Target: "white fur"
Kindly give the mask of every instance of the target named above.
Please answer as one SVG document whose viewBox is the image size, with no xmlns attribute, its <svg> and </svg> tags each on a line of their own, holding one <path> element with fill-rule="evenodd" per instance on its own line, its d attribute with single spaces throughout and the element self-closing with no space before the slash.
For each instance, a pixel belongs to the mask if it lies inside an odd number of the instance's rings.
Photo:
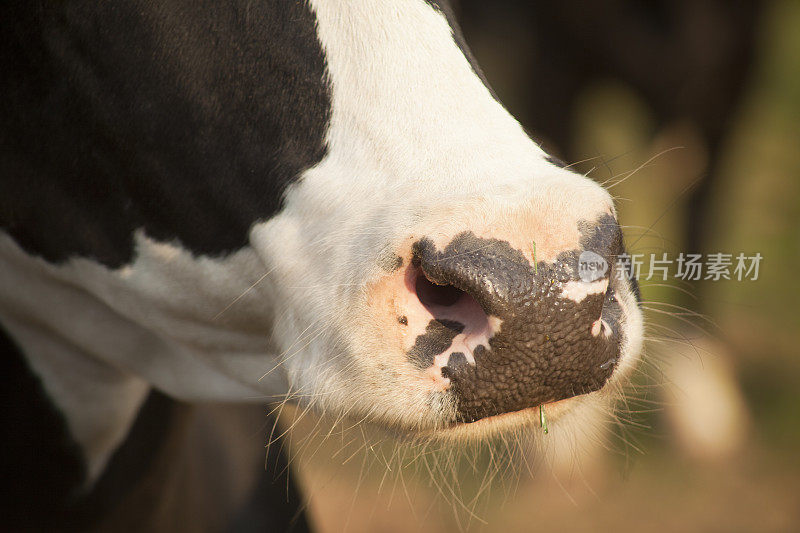
<svg viewBox="0 0 800 533">
<path fill-rule="evenodd" d="M 259 383 L 258 378 L 276 364 L 277 358 L 271 348 L 271 297 L 259 285 L 217 320 L 214 316 L 264 273 L 262 265 L 250 248 L 223 259 L 196 258 L 184 250 L 137 235 L 137 259 L 131 264 L 115 271 L 79 257 L 57 267 L 27 254 L 8 237 L 0 233 L 0 320 L 23 350 L 31 366 L 65 416 L 71 432 L 84 451 L 89 466 L 90 482 L 100 473 L 108 457 L 125 435 L 151 385 L 183 400 L 217 400 L 262 401 L 284 393 L 288 389 L 282 372 L 276 372 Z"/>
</svg>

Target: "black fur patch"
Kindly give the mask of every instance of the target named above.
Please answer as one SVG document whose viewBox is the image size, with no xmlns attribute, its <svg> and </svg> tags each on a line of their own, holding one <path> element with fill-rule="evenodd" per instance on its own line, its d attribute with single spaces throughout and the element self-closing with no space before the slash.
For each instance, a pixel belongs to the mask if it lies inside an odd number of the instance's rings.
<svg viewBox="0 0 800 533">
<path fill-rule="evenodd" d="M 4 429 L 0 445 L 0 509 L 3 531 L 72 531 L 109 530 L 139 531 L 153 529 L 159 520 L 171 525 L 177 517 L 188 511 L 193 516 L 217 517 L 213 501 L 206 501 L 210 509 L 196 509 L 197 502 L 187 510 L 175 504 L 175 491 L 185 487 L 178 481 L 192 469 L 188 446 L 196 448 L 197 444 L 188 440 L 195 407 L 173 400 L 158 392 L 151 392 L 121 446 L 113 453 L 100 478 L 88 492 L 82 492 L 87 469 L 80 448 L 72 439 L 64 420 L 42 388 L 37 377 L 29 370 L 21 353 L 0 327 L 0 360 L 2 375 L 0 422 Z M 269 447 L 266 468 L 249 499 L 227 531 L 308 531 L 302 500 L 289 473 L 289 467 L 279 440 Z M 204 477 L 195 475 L 190 478 L 195 483 Z M 220 460 L 230 460 L 222 453 Z"/>
<path fill-rule="evenodd" d="M 0 389 L 0 420 L 3 430 L 0 441 L 0 512 L 2 527 L 11 530 L 38 530 L 58 525 L 63 528 L 64 524 L 60 520 L 76 500 L 87 475 L 86 467 L 81 449 L 71 436 L 64 418 L 51 402 L 38 377 L 31 371 L 18 347 L 0 325 L 0 374 L 3 383 Z"/>
<path fill-rule="evenodd" d="M 600 389 L 615 369 L 605 362 L 619 357 L 622 339 L 619 324 L 619 303 L 608 295 L 594 294 L 577 303 L 561 296 L 563 284 L 578 280 L 578 258 L 581 250 L 562 253 L 553 264 L 538 262 L 536 270 L 520 252 L 504 241 L 480 238 L 467 231 L 456 236 L 442 252 L 438 251 L 430 240 L 424 238 L 413 245 L 413 252 L 428 279 L 435 283 L 451 285 L 470 294 L 488 315 L 501 319 L 500 331 L 488 340 L 489 347 L 479 346 L 474 351 L 475 365 L 448 365 L 447 375 L 452 381 L 452 389 L 458 401 L 460 421 L 469 422 L 489 416 L 523 409 Z M 615 221 L 603 217 L 591 225 L 582 224 L 582 247 L 600 245 L 591 249 L 612 263 L 622 249 L 621 231 Z M 591 325 L 602 315 L 611 320 L 612 333 L 610 337 L 591 335 Z"/>
<path fill-rule="evenodd" d="M 280 209 L 284 190 L 306 169 L 320 161 L 326 153 L 324 141 L 330 114 L 330 89 L 325 80 L 325 58 L 315 30 L 315 17 L 305 2 L 270 0 L 206 0 L 187 4 L 141 0 L 95 2 L 87 0 L 62 1 L 22 0 L 0 3 L 0 66 L 4 79 L 0 103 L 0 225 L 27 251 L 56 263 L 76 255 L 90 257 L 112 268 L 132 260 L 134 231 L 142 227 L 149 236 L 164 241 L 178 241 L 195 254 L 224 255 L 245 246 L 252 223 L 272 217 Z"/>
<path fill-rule="evenodd" d="M 431 366 L 436 355 L 442 353 L 450 347 L 454 338 L 464 330 L 464 325 L 458 322 L 444 319 L 431 320 L 427 326 L 424 334 L 417 336 L 414 346 L 408 351 L 409 360 L 418 368 L 423 370 Z"/>
</svg>

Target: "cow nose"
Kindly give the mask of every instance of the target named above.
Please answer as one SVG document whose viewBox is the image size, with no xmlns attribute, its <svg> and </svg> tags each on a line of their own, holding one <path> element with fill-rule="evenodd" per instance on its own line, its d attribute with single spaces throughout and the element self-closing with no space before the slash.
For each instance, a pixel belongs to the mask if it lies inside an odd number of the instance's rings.
<svg viewBox="0 0 800 533">
<path fill-rule="evenodd" d="M 562 252 L 552 262 L 537 261 L 500 238 L 484 238 L 467 231 L 454 236 L 442 250 L 426 237 L 416 241 L 412 248 L 412 266 L 417 274 L 413 284 L 418 299 L 436 319 L 436 328 L 443 328 L 445 342 L 433 350 L 447 346 L 438 355 L 443 362 L 441 373 L 455 399 L 459 421 L 470 422 L 486 417 L 524 409 L 598 390 L 604 385 L 613 372 L 621 350 L 620 306 L 614 295 L 615 259 L 623 250 L 621 231 L 614 217 L 606 216 L 593 224 L 583 225 L 580 245 L 575 249 Z"/>
</svg>

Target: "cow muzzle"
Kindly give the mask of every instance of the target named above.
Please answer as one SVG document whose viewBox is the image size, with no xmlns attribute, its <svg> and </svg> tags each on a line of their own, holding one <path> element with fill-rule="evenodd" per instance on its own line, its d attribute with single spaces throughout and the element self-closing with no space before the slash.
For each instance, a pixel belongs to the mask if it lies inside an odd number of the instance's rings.
<svg viewBox="0 0 800 533">
<path fill-rule="evenodd" d="M 478 236 L 469 230 L 454 234 L 443 247 L 426 236 L 415 239 L 410 248 L 410 259 L 397 268 L 398 283 L 393 296 L 397 327 L 403 332 L 405 359 L 435 393 L 451 396 L 455 422 L 466 423 L 497 415 L 518 411 L 602 389 L 612 375 L 620 359 L 624 335 L 621 323 L 622 309 L 615 295 L 619 287 L 616 259 L 624 251 L 620 227 L 612 215 L 604 215 L 592 222 L 580 222 L 580 246 L 562 251 L 548 261 L 536 259 L 536 244 L 520 250 L 501 238 Z"/>
</svg>

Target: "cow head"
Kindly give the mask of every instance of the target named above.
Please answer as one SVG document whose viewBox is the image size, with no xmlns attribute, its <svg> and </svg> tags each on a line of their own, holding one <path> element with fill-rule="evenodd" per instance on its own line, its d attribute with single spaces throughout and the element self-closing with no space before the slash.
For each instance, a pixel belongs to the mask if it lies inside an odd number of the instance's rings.
<svg viewBox="0 0 800 533">
<path fill-rule="evenodd" d="M 34 9 L 22 1 L 0 20 L 15 27 L 0 59 L 14 82 L 1 103 L 5 127 L 0 223 L 7 234 L 0 237 L 0 317 L 68 418 L 73 435 L 87 449 L 104 442 L 92 469 L 97 472 L 126 431 L 150 385 L 182 399 L 286 399 L 419 435 L 474 435 L 524 422 L 543 404 L 552 419 L 605 403 L 637 360 L 643 333 L 634 282 L 617 272 L 616 258 L 625 251 L 611 196 L 593 181 L 553 163 L 490 92 L 442 7 L 421 1 L 205 2 L 189 8 L 142 0 L 118 3 L 65 2 Z"/>
<path fill-rule="evenodd" d="M 287 191 L 283 213 L 252 230 L 251 242 L 267 264 L 278 307 L 275 331 L 284 355 L 282 363 L 294 392 L 327 410 L 431 435 L 471 434 L 517 424 L 539 413 L 532 408 L 547 404 L 551 416 L 611 397 L 607 391 L 631 369 L 640 350 L 642 324 L 634 280 L 617 271 L 616 258 L 625 251 L 611 196 L 596 183 L 554 163 L 528 136 L 491 94 L 461 49 L 443 12 L 424 3 L 337 6 L 312 1 L 332 94 L 325 157 Z M 587 257 L 594 270 L 583 271 Z"/>
</svg>

